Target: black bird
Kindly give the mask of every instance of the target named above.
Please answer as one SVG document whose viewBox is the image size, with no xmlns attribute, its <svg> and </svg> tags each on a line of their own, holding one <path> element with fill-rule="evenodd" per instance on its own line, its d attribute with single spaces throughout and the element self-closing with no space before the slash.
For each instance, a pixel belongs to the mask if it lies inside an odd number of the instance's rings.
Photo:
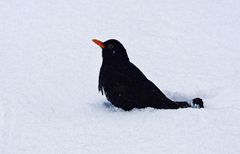
<svg viewBox="0 0 240 154">
<path fill-rule="evenodd" d="M 159 109 L 174 109 L 191 107 L 196 108 L 204 108 L 202 99 L 198 98 L 189 101 L 181 102 L 172 101 L 164 95 L 156 85 L 146 78 L 144 74 L 133 64 L 129 60 L 126 50 L 122 44 L 118 41 L 114 39 L 111 39 L 104 42 L 94 39 L 92 41 L 102 48 L 102 56 L 103 60 L 99 76 L 99 83 L 98 88 L 101 93 L 105 95 L 108 100 L 115 106 L 127 111 L 131 110 L 134 108 L 140 108 L 151 107 Z"/>
</svg>

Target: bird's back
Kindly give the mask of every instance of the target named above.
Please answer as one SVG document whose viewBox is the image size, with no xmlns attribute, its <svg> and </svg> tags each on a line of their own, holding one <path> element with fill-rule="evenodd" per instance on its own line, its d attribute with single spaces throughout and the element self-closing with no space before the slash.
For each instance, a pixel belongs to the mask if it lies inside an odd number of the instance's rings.
<svg viewBox="0 0 240 154">
<path fill-rule="evenodd" d="M 145 76 L 136 66 L 129 61 L 127 61 L 122 63 L 115 66 L 108 65 L 103 63 L 100 71 L 99 80 L 99 89 L 102 93 L 104 92 L 108 100 L 117 107 L 121 107 L 125 110 L 130 110 L 134 108 L 139 108 L 150 107 L 148 106 L 154 107 L 154 104 L 158 104 L 161 101 L 169 101 L 165 95 L 149 80 Z"/>
</svg>

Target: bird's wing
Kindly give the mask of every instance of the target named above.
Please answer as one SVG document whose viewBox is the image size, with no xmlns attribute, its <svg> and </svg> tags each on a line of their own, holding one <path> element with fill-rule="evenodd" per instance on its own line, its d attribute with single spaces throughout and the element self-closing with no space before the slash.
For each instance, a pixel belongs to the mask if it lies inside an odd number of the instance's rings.
<svg viewBox="0 0 240 154">
<path fill-rule="evenodd" d="M 151 103 L 155 103 L 160 100 L 159 99 L 163 100 L 167 100 L 168 102 L 168 99 L 162 92 L 154 83 L 147 79 L 147 77 L 133 64 L 131 62 L 129 66 L 128 64 L 128 70 L 129 74 L 125 74 L 130 77 L 133 82 L 132 87 L 133 85 L 133 89 L 136 89 L 137 96 L 138 96 L 137 100 L 141 100 L 145 102 Z"/>
<path fill-rule="evenodd" d="M 115 91 L 121 95 L 121 98 L 127 101 L 137 103 L 135 106 L 141 105 L 138 107 L 142 107 L 149 106 L 149 104 L 157 102 L 160 98 L 161 98 L 165 99 L 166 97 L 159 89 L 156 85 L 146 78 L 144 74 L 134 65 L 134 64 L 130 63 L 128 65 L 124 66 L 117 71 L 114 71 L 114 75 L 116 76 L 117 80 L 113 83 L 111 84 L 119 84 L 115 86 L 119 88 L 115 89 Z"/>
<path fill-rule="evenodd" d="M 140 98 L 139 97 L 139 85 L 137 84 L 136 83 L 135 79 L 130 76 L 126 75 L 129 73 L 117 72 L 119 71 L 114 71 L 113 73 L 112 71 L 111 80 L 110 78 L 105 86 L 104 84 L 104 88 L 105 94 L 109 101 L 111 101 L 114 105 L 122 108 L 125 110 L 130 110 L 138 105 L 136 104 L 139 103 Z"/>
</svg>

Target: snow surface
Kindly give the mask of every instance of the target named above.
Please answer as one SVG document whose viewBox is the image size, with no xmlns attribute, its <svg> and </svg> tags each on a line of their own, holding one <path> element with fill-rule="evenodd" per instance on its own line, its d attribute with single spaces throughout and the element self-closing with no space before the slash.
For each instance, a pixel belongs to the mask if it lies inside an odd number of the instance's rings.
<svg viewBox="0 0 240 154">
<path fill-rule="evenodd" d="M 147 0 L 124 0 L 118 1 L 106 0 L 102 1 L 94 0 L 0 0 L 0 7 L 0 144 L 1 154 L 52 154 L 117 153 L 121 154 L 126 153 L 178 153 L 189 154 L 196 153 L 238 154 L 240 150 L 240 25 L 240 0 L 186 0 L 182 1 L 174 0 Z M 202 97 L 205 103 L 206 109 L 157 110 L 150 108 L 127 112 L 114 108 L 97 90 L 99 68 L 101 64 L 101 49 L 91 42 L 92 37 L 105 41 L 111 37 L 120 40 L 128 51 L 131 61 L 139 67 L 147 77 L 151 80 L 172 99 L 181 100 Z"/>
</svg>

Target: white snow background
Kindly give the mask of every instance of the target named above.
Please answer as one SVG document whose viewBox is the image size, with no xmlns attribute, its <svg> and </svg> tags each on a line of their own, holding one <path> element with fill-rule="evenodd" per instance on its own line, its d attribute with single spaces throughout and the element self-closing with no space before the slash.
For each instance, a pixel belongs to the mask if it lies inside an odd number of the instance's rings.
<svg viewBox="0 0 240 154">
<path fill-rule="evenodd" d="M 209 153 L 224 154 L 228 153 L 235 154 L 240 153 L 240 8 L 240 0 L 186 0 L 182 1 L 174 0 L 123 0 L 119 1 L 107 0 L 102 1 L 96 0 L 0 0 L 0 7 L 0 144 L 1 154 L 109 154 L 172 153 L 192 154 Z M 191 99 L 195 97 L 202 97 L 205 103 L 205 109 L 158 110 L 150 108 L 125 112 L 115 108 L 97 91 L 98 75 L 102 60 L 101 55 L 101 49 L 92 42 L 93 37 L 104 41 L 111 38 L 119 39 L 127 50 L 131 61 L 142 70 L 147 77 L 151 80 L 169 97 L 175 100 Z"/>
</svg>

